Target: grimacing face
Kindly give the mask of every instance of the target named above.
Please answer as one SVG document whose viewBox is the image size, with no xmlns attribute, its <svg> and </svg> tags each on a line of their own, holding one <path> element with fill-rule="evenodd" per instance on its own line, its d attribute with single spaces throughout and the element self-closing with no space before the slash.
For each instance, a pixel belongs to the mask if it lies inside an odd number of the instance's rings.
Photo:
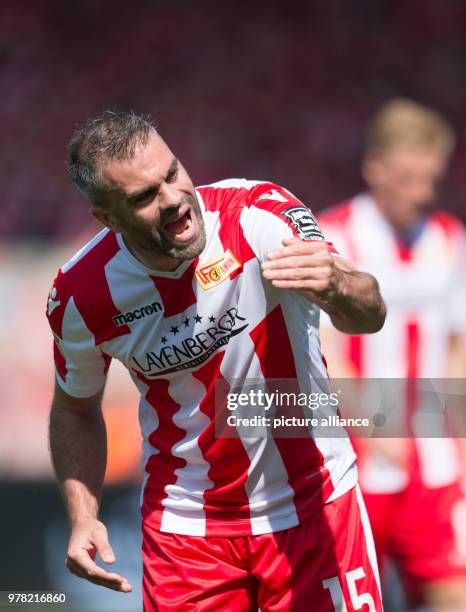
<svg viewBox="0 0 466 612">
<path fill-rule="evenodd" d="M 101 223 L 122 234 L 126 244 L 136 257 L 152 268 L 166 271 L 176 269 L 182 261 L 196 258 L 204 249 L 206 241 L 204 224 L 201 211 L 191 179 L 184 168 L 159 135 L 155 131 L 150 133 L 146 142 L 137 146 L 134 155 L 131 159 L 120 161 L 111 160 L 102 165 L 102 178 L 107 187 L 102 206 L 91 206 L 91 212 Z"/>
<path fill-rule="evenodd" d="M 386 152 L 369 152 L 364 159 L 363 168 L 363 176 L 380 209 L 391 224 L 400 230 L 409 229 L 420 219 L 427 209 L 433 202 L 437 194 L 438 187 L 446 172 L 447 158 L 439 151 L 435 149 L 419 148 L 410 148 L 399 146 L 394 146 Z"/>
</svg>

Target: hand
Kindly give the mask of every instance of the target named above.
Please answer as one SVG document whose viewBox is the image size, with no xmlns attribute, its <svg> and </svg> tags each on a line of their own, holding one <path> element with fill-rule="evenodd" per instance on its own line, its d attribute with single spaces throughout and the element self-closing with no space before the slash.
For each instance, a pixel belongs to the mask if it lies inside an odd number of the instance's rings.
<svg viewBox="0 0 466 612">
<path fill-rule="evenodd" d="M 104 524 L 96 519 L 91 518 L 73 526 L 69 543 L 65 564 L 72 573 L 93 583 L 116 591 L 131 592 L 133 588 L 126 579 L 115 573 L 108 572 L 95 563 L 96 552 L 106 564 L 115 563 L 115 556 L 108 540 L 107 530 Z"/>
<path fill-rule="evenodd" d="M 341 278 L 341 273 L 335 264 L 334 259 L 329 250 L 328 243 L 321 241 L 306 242 L 295 238 L 282 240 L 283 248 L 269 253 L 268 260 L 261 265 L 264 278 L 271 281 L 274 287 L 301 290 L 312 296 L 318 296 L 323 299 L 336 292 Z"/>
</svg>

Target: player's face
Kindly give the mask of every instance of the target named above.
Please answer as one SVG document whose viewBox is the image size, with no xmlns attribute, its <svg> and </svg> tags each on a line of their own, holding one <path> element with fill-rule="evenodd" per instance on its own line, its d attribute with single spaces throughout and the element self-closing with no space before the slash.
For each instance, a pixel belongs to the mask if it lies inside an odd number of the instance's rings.
<svg viewBox="0 0 466 612">
<path fill-rule="evenodd" d="M 370 154 L 366 157 L 363 168 L 363 174 L 366 181 L 377 202 L 390 222 L 396 227 L 403 229 L 408 229 L 423 215 L 426 209 L 435 199 L 438 187 L 446 171 L 446 159 L 438 150 L 395 147 L 385 153 L 375 154 Z"/>
<path fill-rule="evenodd" d="M 138 146 L 132 159 L 121 161 L 113 161 L 106 163 L 102 169 L 102 179 L 108 187 L 102 207 L 93 207 L 92 212 L 102 222 L 117 232 L 121 232 L 129 248 L 146 263 L 154 268 L 168 270 L 176 269 L 182 260 L 193 259 L 199 255 L 205 246 L 205 231 L 201 211 L 191 179 L 184 168 L 158 134 L 151 132 L 145 144 Z"/>
</svg>

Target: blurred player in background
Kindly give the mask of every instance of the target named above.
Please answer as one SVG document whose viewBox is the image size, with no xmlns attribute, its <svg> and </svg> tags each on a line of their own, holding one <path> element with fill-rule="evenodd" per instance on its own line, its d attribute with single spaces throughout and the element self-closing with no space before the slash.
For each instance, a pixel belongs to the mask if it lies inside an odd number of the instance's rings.
<svg viewBox="0 0 466 612">
<path fill-rule="evenodd" d="M 420 378 L 465 377 L 464 335 L 466 328 L 465 273 L 465 234 L 461 222 L 451 215 L 431 208 L 454 146 L 454 135 L 450 126 L 435 111 L 405 99 L 393 99 L 380 109 L 369 127 L 362 171 L 368 191 L 324 212 L 319 218 L 322 229 L 340 252 L 359 268 L 377 274 L 388 309 L 387 322 L 380 333 L 370 336 L 343 336 L 327 322 L 322 324 L 322 342 L 331 377 L 388 378 L 409 379 Z M 370 515 L 379 556 L 390 556 L 399 568 L 409 605 L 427 604 L 433 610 L 466 610 L 466 574 L 464 502 L 461 491 L 462 467 L 459 446 L 450 438 L 417 438 L 407 435 L 405 439 L 357 439 L 361 483 Z M 410 417 L 416 409 L 416 399 L 407 389 L 403 408 L 409 433 Z"/>
<path fill-rule="evenodd" d="M 53 462 L 72 524 L 66 565 L 76 575 L 108 588 L 128 592 L 132 588 L 126 579 L 95 564 L 97 552 L 106 564 L 116 561 L 103 524 L 97 519 L 106 458 L 105 427 L 100 409 L 110 359 L 118 359 L 127 367 L 141 395 L 140 419 L 144 441 L 145 480 L 142 501 L 144 578 L 144 610 L 304 610 L 309 602 L 321 612 L 368 605 L 373 612 L 381 609 L 375 551 L 356 479 L 355 457 L 348 438 L 316 438 L 306 429 L 299 439 L 220 437 L 216 435 L 216 380 L 244 387 L 248 380 L 286 378 L 299 381 L 299 389 L 311 391 L 318 378 L 327 380 L 319 343 L 319 307 L 328 312 L 334 324 L 347 333 L 372 333 L 382 327 L 386 311 L 375 278 L 334 257 L 309 210 L 287 190 L 272 183 L 232 179 L 195 189 L 188 174 L 149 121 L 133 114 L 107 112 L 86 122 L 71 141 L 69 171 L 76 184 L 91 202 L 91 211 L 106 227 L 59 270 L 49 297 L 47 313 L 55 338 L 56 390 L 51 412 L 50 439 Z"/>
</svg>

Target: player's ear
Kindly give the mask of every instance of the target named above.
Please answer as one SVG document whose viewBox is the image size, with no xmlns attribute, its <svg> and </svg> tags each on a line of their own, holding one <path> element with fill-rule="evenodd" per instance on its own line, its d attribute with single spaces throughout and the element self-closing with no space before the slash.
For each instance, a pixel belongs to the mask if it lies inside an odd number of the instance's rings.
<svg viewBox="0 0 466 612">
<path fill-rule="evenodd" d="M 94 205 L 92 204 L 89 210 L 90 214 L 100 223 L 116 232 L 120 232 L 120 228 L 118 223 L 115 219 L 113 214 L 107 209 L 103 207 Z"/>
</svg>

